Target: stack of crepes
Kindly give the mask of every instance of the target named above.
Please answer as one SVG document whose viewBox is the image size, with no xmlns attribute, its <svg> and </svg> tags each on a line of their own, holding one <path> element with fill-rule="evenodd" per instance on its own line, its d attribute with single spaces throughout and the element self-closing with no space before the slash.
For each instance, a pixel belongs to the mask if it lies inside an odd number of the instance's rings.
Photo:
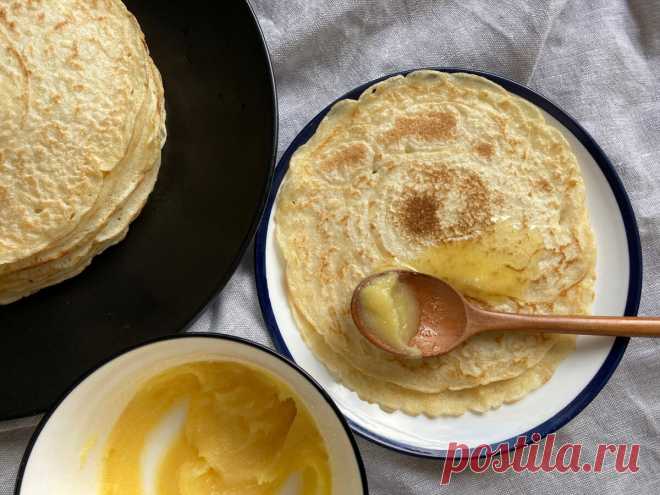
<svg viewBox="0 0 660 495">
<path fill-rule="evenodd" d="M 160 75 L 151 58 L 138 23 L 119 0 L 96 1 L 50 0 L 46 2 L 0 3 L 0 304 L 6 304 L 80 273 L 98 253 L 125 238 L 130 223 L 140 212 L 155 184 L 165 137 L 165 118 L 163 88 Z"/>
<path fill-rule="evenodd" d="M 350 313 L 351 293 L 363 278 L 390 268 L 415 269 L 447 280 L 480 306 L 510 312 L 578 314 L 588 312 L 592 300 L 595 275 L 595 246 L 585 204 L 585 188 L 574 153 L 561 132 L 547 123 L 539 109 L 488 80 L 473 75 L 420 71 L 386 80 L 366 90 L 358 100 L 343 100 L 334 106 L 311 139 L 294 154 L 277 200 L 276 238 L 283 259 L 290 306 L 305 342 L 336 377 L 365 400 L 377 403 L 387 410 L 402 410 L 410 414 L 459 415 L 469 410 L 482 412 L 519 399 L 549 380 L 561 360 L 575 347 L 573 337 L 500 332 L 477 335 L 445 355 L 425 359 L 395 356 L 374 346 L 358 332 Z"/>
</svg>

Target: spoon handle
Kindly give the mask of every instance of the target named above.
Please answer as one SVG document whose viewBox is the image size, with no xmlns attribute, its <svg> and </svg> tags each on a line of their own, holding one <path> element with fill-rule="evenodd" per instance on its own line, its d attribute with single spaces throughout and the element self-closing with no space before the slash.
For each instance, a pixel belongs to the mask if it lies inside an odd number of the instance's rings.
<svg viewBox="0 0 660 495">
<path fill-rule="evenodd" d="M 523 331 L 533 333 L 555 333 L 609 336 L 660 337 L 660 318 L 654 317 L 619 317 L 597 316 L 561 316 L 527 315 L 512 314 L 488 311 L 472 308 L 468 316 L 468 326 L 470 333 L 479 333 L 485 331 Z"/>
</svg>

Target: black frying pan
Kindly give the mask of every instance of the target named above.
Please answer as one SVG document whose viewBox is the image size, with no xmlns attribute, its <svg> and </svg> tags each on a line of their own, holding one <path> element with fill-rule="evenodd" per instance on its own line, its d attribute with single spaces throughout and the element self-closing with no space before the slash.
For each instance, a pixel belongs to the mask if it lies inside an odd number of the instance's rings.
<svg viewBox="0 0 660 495">
<path fill-rule="evenodd" d="M 259 28 L 248 5 L 242 1 L 219 2 L 196 0 L 131 0 L 125 2 L 140 22 L 154 60 L 163 75 L 165 90 L 168 135 L 157 185 L 140 217 L 133 223 L 126 239 L 100 256 L 81 275 L 8 306 L 0 306 L 0 420 L 42 412 L 83 372 L 124 348 L 144 340 L 183 330 L 227 282 L 253 235 L 269 186 L 276 146 L 277 116 L 272 72 Z"/>
</svg>

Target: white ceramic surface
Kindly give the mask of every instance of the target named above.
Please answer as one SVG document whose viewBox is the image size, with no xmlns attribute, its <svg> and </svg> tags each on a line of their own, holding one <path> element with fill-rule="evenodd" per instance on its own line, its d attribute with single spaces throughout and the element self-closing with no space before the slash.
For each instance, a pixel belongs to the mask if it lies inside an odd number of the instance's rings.
<svg viewBox="0 0 660 495">
<path fill-rule="evenodd" d="M 186 336 L 151 343 L 123 354 L 99 368 L 85 379 L 69 394 L 48 419 L 38 436 L 30 454 L 23 474 L 20 495 L 92 495 L 98 492 L 100 470 L 105 442 L 115 422 L 130 399 L 145 381 L 168 368 L 189 362 L 207 360 L 233 360 L 258 366 L 288 384 L 301 399 L 315 419 L 324 438 L 329 454 L 335 495 L 364 494 L 361 466 L 348 433 L 330 404 L 308 378 L 282 359 L 251 345 L 239 341 L 203 336 Z M 145 461 L 147 486 L 153 474 L 159 456 L 182 422 L 183 416 L 180 411 L 174 411 L 152 438 Z M 296 493 L 296 480 L 291 480 L 282 490 L 283 495 Z M 153 493 L 153 485 L 144 487 L 146 495 Z"/>
<path fill-rule="evenodd" d="M 407 448 L 446 450 L 450 441 L 462 442 L 472 447 L 482 444 L 498 444 L 528 431 L 553 417 L 579 395 L 601 367 L 614 343 L 614 338 L 579 336 L 577 342 L 577 350 L 562 363 L 550 381 L 521 400 L 484 414 L 467 413 L 459 417 L 444 417 L 433 419 L 423 416 L 414 417 L 400 412 L 386 413 L 377 406 L 363 401 L 352 391 L 336 381 L 304 343 L 297 329 L 286 298 L 281 260 L 274 238 L 274 220 L 277 201 L 269 219 L 265 253 L 265 268 L 270 301 L 279 330 L 288 349 L 297 363 L 314 377 L 330 394 L 347 418 L 360 428 Z M 578 159 L 587 189 L 588 207 L 598 247 L 596 297 L 592 313 L 599 315 L 622 315 L 626 305 L 629 275 L 629 255 L 625 228 L 617 201 L 602 171 L 585 147 L 556 119 L 544 111 L 547 121 L 561 131 L 570 143 Z"/>
</svg>

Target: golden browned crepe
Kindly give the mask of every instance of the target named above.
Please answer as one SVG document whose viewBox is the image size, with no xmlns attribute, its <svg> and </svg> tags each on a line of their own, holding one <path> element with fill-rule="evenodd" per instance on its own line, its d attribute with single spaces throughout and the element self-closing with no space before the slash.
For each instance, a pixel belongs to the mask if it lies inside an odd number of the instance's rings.
<svg viewBox="0 0 660 495">
<path fill-rule="evenodd" d="M 483 411 L 520 398 L 549 379 L 558 364 L 574 345 L 571 337 L 503 333 L 478 335 L 444 356 L 422 359 L 394 356 L 370 344 L 356 329 L 348 309 L 353 289 L 366 276 L 389 268 L 402 267 L 426 272 L 447 280 L 480 305 L 498 310 L 533 313 L 586 313 L 594 296 L 595 246 L 586 210 L 584 185 L 573 151 L 559 131 L 547 124 L 537 108 L 485 79 L 473 75 L 420 71 L 388 79 L 366 90 L 359 99 L 337 102 L 311 139 L 294 154 L 277 200 L 276 238 L 283 259 L 289 300 L 302 335 L 312 350 L 341 381 L 367 400 L 414 414 L 460 414 L 468 410 Z"/>
<path fill-rule="evenodd" d="M 0 197 L 0 304 L 5 304 L 77 274 L 103 249 L 123 239 L 130 223 L 138 214 L 155 184 L 165 135 L 165 116 L 162 80 L 151 59 L 142 33 L 136 20 L 119 0 L 100 2 L 50 0 L 44 2 L 0 4 Z"/>
</svg>

